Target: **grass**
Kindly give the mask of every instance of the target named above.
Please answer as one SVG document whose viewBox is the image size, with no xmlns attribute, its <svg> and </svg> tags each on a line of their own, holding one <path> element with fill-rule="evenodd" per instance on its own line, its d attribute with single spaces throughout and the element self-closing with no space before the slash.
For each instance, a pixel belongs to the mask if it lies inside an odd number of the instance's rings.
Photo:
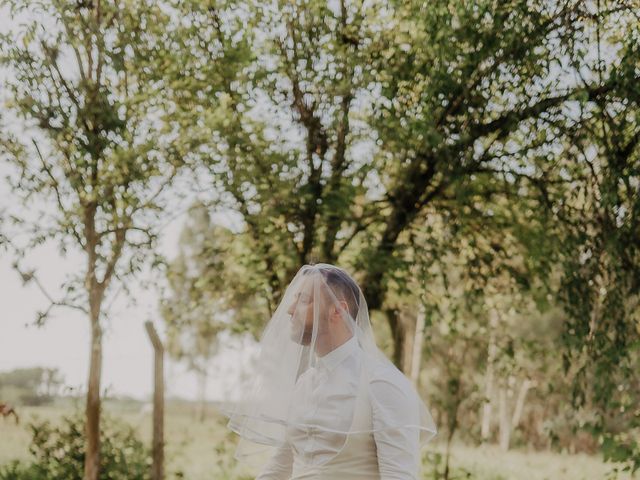
<svg viewBox="0 0 640 480">
<path fill-rule="evenodd" d="M 610 476 L 612 465 L 604 463 L 600 457 L 581 454 L 562 454 L 551 452 L 530 452 L 518 450 L 503 452 L 495 445 L 476 447 L 458 444 L 453 447 L 451 463 L 454 467 L 454 479 L 494 480 L 565 480 L 603 480 L 609 478 L 628 479 L 633 478 L 627 475 Z M 440 444 L 434 449 L 439 453 L 444 454 L 444 448 Z M 429 470 L 428 461 L 432 455 L 427 458 L 425 465 L 425 473 Z"/>
<path fill-rule="evenodd" d="M 237 439 L 233 434 L 227 431 L 223 418 L 210 411 L 204 421 L 199 421 L 192 405 L 169 403 L 166 409 L 166 423 L 165 427 L 167 479 L 185 478 L 189 480 L 253 478 L 250 471 L 237 465 L 232 457 Z M 612 467 L 595 456 L 562 454 L 550 452 L 531 452 L 520 450 L 505 452 L 494 446 L 477 447 L 455 444 L 452 450 L 452 471 L 451 480 L 467 479 L 482 480 L 602 480 L 607 479 Z M 29 423 L 35 420 L 48 420 L 55 423 L 64 415 L 71 413 L 75 407 L 69 404 L 54 406 L 20 408 L 21 424 L 16 426 L 11 418 L 0 422 L 0 465 L 15 459 L 30 460 L 28 448 L 30 440 Z M 151 420 L 148 413 L 140 413 L 139 406 L 133 403 L 107 402 L 104 409 L 109 415 L 122 419 L 134 427 L 144 441 L 150 444 L 151 434 Z M 443 445 L 435 442 L 425 450 L 424 479 L 440 478 L 434 473 L 434 466 L 438 463 L 438 470 L 442 472 Z M 620 479 L 637 478 L 628 476 L 616 477 Z"/>
</svg>

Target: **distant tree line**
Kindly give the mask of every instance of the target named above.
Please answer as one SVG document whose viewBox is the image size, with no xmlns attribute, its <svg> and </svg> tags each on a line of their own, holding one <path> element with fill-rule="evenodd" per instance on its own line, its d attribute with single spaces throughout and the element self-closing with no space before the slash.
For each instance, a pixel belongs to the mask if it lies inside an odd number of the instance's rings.
<svg viewBox="0 0 640 480">
<path fill-rule="evenodd" d="M 56 368 L 32 367 L 34 368 L 23 368 L 15 369 L 10 371 L 0 372 L 0 402 L 4 402 L 16 405 L 41 405 L 50 403 L 54 400 L 56 396 L 63 394 L 62 389 L 64 383 L 64 379 L 60 371 Z"/>
</svg>

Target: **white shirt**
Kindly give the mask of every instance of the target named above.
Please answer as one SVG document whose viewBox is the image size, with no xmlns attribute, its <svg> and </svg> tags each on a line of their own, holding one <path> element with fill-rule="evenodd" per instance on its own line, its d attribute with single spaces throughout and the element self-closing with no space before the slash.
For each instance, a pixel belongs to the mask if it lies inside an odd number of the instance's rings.
<svg viewBox="0 0 640 480">
<path fill-rule="evenodd" d="M 307 370 L 298 378 L 291 407 L 291 420 L 296 426 L 289 429 L 289 444 L 278 449 L 256 480 L 289 480 L 294 460 L 312 466 L 327 464 L 341 452 L 347 438 L 346 433 L 351 428 L 361 382 L 362 362 L 365 356 L 354 335 L 348 341 L 318 359 L 317 365 Z M 392 365 L 374 361 L 368 366 L 369 377 L 363 385 L 368 386 L 368 395 L 371 408 L 371 420 L 380 480 L 413 480 L 418 478 L 419 462 L 419 431 L 414 428 L 389 428 L 398 426 L 419 425 L 418 407 L 414 396 L 410 395 L 408 379 Z M 305 428 L 308 424 L 318 428 Z"/>
</svg>

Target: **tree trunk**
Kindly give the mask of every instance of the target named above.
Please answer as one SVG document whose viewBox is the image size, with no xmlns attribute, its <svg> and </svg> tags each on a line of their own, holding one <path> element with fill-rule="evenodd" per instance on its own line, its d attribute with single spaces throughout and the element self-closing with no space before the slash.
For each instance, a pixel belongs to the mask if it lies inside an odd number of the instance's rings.
<svg viewBox="0 0 640 480">
<path fill-rule="evenodd" d="M 400 312 L 396 309 L 386 309 L 387 320 L 392 334 L 394 350 L 392 358 L 393 362 L 401 371 L 405 371 L 404 359 L 405 357 L 405 341 L 406 329 L 401 319 Z"/>
<path fill-rule="evenodd" d="M 453 432 L 450 432 L 447 437 L 446 447 L 445 460 L 445 467 L 443 477 L 444 480 L 449 480 L 450 474 L 450 465 L 451 449 L 451 445 L 453 436 Z"/>
<path fill-rule="evenodd" d="M 461 402 L 461 398 L 451 399 L 452 403 L 447 414 L 448 418 L 448 430 L 446 444 L 444 480 L 449 480 L 450 472 L 451 447 L 453 438 L 458 426 L 458 418 L 457 416 Z"/>
<path fill-rule="evenodd" d="M 154 392 L 153 415 L 153 429 L 152 452 L 153 461 L 152 466 L 152 480 L 163 480 L 164 476 L 164 372 L 163 367 L 164 347 L 151 322 L 147 320 L 145 327 L 154 349 Z"/>
<path fill-rule="evenodd" d="M 206 416 L 206 404 L 207 406 L 206 397 L 207 374 L 206 370 L 198 370 L 198 400 L 199 408 L 198 417 L 201 422 L 205 420 Z"/>
<path fill-rule="evenodd" d="M 499 444 L 502 451 L 508 451 L 510 444 L 510 438 L 512 426 L 511 421 L 511 417 L 509 414 L 509 407 L 508 400 L 510 389 L 507 381 L 505 384 L 500 386 L 499 391 Z"/>
<path fill-rule="evenodd" d="M 495 309 L 491 309 L 489 313 L 490 317 L 489 322 L 490 331 L 487 358 L 487 365 L 485 375 L 485 399 L 482 408 L 481 433 L 481 439 L 483 443 L 490 441 L 494 391 L 495 361 L 497 354 L 496 335 L 496 331 L 498 324 L 498 314 Z"/>
<path fill-rule="evenodd" d="M 516 404 L 513 415 L 511 425 L 513 429 L 517 428 L 519 424 L 521 419 L 528 390 L 534 387 L 535 383 L 529 379 L 525 379 L 522 384 L 517 397 Z"/>
<path fill-rule="evenodd" d="M 93 300 L 91 307 L 91 344 L 88 386 L 86 402 L 85 452 L 84 475 L 84 480 L 98 480 L 100 460 L 100 425 L 101 403 L 100 394 L 101 378 L 102 356 L 102 330 L 99 321 L 99 306 Z"/>
<path fill-rule="evenodd" d="M 509 424 L 509 420 L 507 408 L 507 394 L 506 387 L 502 386 L 499 389 L 499 444 L 502 451 L 507 451 L 509 447 L 509 431 L 510 429 Z"/>
<path fill-rule="evenodd" d="M 101 281 L 97 278 L 96 273 L 99 257 L 98 253 L 99 237 L 96 231 L 96 219 L 97 203 L 93 201 L 84 205 L 84 232 L 86 240 L 85 250 L 88 256 L 87 271 L 85 277 L 85 285 L 88 295 L 91 326 L 91 343 L 89 375 L 86 405 L 84 480 L 98 480 L 100 468 L 100 430 L 101 400 L 100 396 L 102 364 L 102 328 L 100 322 L 101 309 L 105 293 L 114 273 L 116 264 L 125 243 L 126 229 L 120 227 L 116 231 L 111 256 L 106 264 L 105 272 Z M 94 170 L 94 186 L 97 181 L 97 170 Z"/>
<path fill-rule="evenodd" d="M 410 369 L 411 379 L 416 389 L 419 385 L 419 378 L 422 354 L 423 341 L 426 317 L 425 307 L 421 302 L 420 304 L 416 321 L 416 325 L 414 339 L 412 349 L 412 355 Z"/>
</svg>

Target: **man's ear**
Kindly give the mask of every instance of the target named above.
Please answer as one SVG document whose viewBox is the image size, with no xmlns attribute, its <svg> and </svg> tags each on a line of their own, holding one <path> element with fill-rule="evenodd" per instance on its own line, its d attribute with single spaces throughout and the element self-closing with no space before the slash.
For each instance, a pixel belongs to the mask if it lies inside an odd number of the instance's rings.
<svg viewBox="0 0 640 480">
<path fill-rule="evenodd" d="M 333 306 L 335 315 L 339 316 L 340 310 L 342 310 L 348 314 L 348 305 L 346 301 L 344 300 L 339 300 L 337 305 Z"/>
</svg>

